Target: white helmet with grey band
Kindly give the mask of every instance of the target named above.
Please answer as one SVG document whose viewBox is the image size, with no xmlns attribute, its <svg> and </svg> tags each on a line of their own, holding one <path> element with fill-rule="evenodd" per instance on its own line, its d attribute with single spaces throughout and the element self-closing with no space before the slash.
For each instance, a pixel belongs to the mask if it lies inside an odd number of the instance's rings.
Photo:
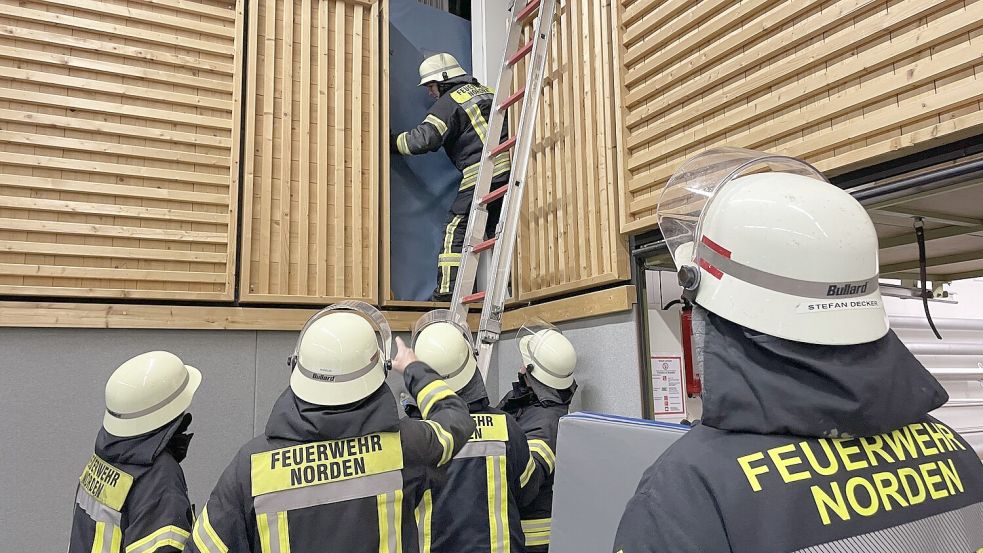
<svg viewBox="0 0 983 553">
<path fill-rule="evenodd" d="M 126 437 L 139 435 L 161 428 L 181 415 L 187 410 L 202 379 L 201 373 L 195 368 L 185 364 L 175 354 L 164 351 L 154 351 L 139 355 L 127 361 L 114 371 L 107 383 L 105 390 L 106 408 L 103 425 L 107 432 L 115 436 Z"/>
<path fill-rule="evenodd" d="M 292 372 L 290 382 L 291 389 L 301 399 L 310 403 L 329 406 L 350 404 L 369 396 L 383 384 L 390 365 L 391 353 L 391 330 L 383 314 L 369 304 L 358 301 L 346 301 L 332 305 L 313 316 L 302 329 L 293 354 L 287 360 Z"/>
<path fill-rule="evenodd" d="M 866 343 L 882 337 L 889 330 L 878 286 L 877 236 L 865 210 L 851 195 L 828 183 L 818 170 L 798 159 L 735 148 L 718 148 L 690 158 L 678 169 L 663 192 L 657 213 L 663 236 L 675 262 L 687 297 L 712 312 L 730 321 L 768 335 L 808 343 L 835 345 Z"/>
<path fill-rule="evenodd" d="M 471 332 L 466 323 L 450 310 L 441 309 L 428 312 L 415 323 L 412 339 L 413 348 L 418 358 L 436 371 L 454 392 L 462 390 L 472 379 L 476 373 L 477 365 Z"/>
<path fill-rule="evenodd" d="M 517 337 L 519 351 L 528 375 L 545 385 L 558 390 L 567 389 L 575 383 L 573 373 L 577 363 L 576 351 L 568 339 L 553 325 L 541 319 L 534 317 L 526 321 L 519 331 Z"/>
</svg>

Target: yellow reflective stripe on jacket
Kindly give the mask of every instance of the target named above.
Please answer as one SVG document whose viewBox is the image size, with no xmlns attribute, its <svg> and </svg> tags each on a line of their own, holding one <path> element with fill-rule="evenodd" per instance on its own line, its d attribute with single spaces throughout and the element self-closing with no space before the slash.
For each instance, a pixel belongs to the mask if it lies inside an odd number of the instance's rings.
<svg viewBox="0 0 983 553">
<path fill-rule="evenodd" d="M 125 548 L 126 553 L 151 553 L 163 547 L 170 546 L 179 550 L 183 550 L 191 533 L 177 526 L 168 525 L 129 545 Z"/>
<path fill-rule="evenodd" d="M 192 533 L 192 537 L 196 545 L 201 553 L 228 553 L 230 548 L 223 542 L 209 521 L 207 504 L 201 515 L 195 523 Z"/>
<path fill-rule="evenodd" d="M 408 132 L 404 132 L 399 134 L 397 138 L 397 149 L 401 155 L 412 155 L 408 145 Z"/>
<path fill-rule="evenodd" d="M 525 487 L 529 482 L 536 468 L 536 464 L 532 457 L 531 453 L 528 458 L 526 466 L 523 473 L 520 477 L 520 487 Z"/>
<path fill-rule="evenodd" d="M 533 439 L 528 442 L 529 444 L 530 452 L 537 454 L 544 460 L 548 468 L 548 473 L 552 473 L 555 469 L 556 456 L 550 447 L 545 441 L 538 439 Z"/>
<path fill-rule="evenodd" d="M 423 123 L 429 123 L 434 126 L 440 135 L 442 136 L 447 133 L 448 129 L 447 125 L 440 119 L 436 116 L 432 114 L 428 114 L 425 119 Z"/>
<path fill-rule="evenodd" d="M 120 553 L 122 541 L 122 533 L 120 527 L 114 524 L 101 521 L 96 522 L 95 533 L 91 553 Z"/>
<path fill-rule="evenodd" d="M 509 529 L 508 514 L 508 498 L 506 464 L 506 456 L 499 455 L 486 457 L 487 499 L 487 504 L 489 516 L 490 548 L 490 553 L 510 553 L 511 538 Z"/>
<path fill-rule="evenodd" d="M 549 545 L 550 541 L 551 523 L 551 518 L 537 519 L 522 520 L 521 524 L 525 539 L 526 546 L 536 546 Z"/>
<path fill-rule="evenodd" d="M 487 142 L 488 124 L 482 113 L 480 107 L 476 104 L 474 104 L 464 110 L 469 118 L 476 133 L 483 144 Z"/>
<path fill-rule="evenodd" d="M 417 404 L 421 411 L 423 418 L 427 418 L 433 407 L 441 400 L 455 395 L 454 391 L 442 380 L 437 379 L 426 386 L 420 391 L 417 397 Z"/>
<path fill-rule="evenodd" d="M 453 435 L 446 431 L 438 422 L 430 420 L 424 420 L 434 431 L 438 440 L 442 447 L 442 456 L 437 466 L 442 466 L 451 460 L 453 456 L 454 442 Z"/>
<path fill-rule="evenodd" d="M 432 490 L 429 489 L 424 491 L 421 501 L 415 511 L 415 516 L 417 523 L 418 530 L 419 548 L 420 553 L 431 553 L 432 541 L 432 513 L 433 509 L 432 502 Z"/>
<path fill-rule="evenodd" d="M 465 168 L 462 173 L 462 182 L 459 190 L 465 190 L 471 188 L 477 183 L 480 166 L 480 162 Z M 511 169 L 511 159 L 508 152 L 504 152 L 494 157 L 494 162 L 493 177 L 509 172 Z"/>
<path fill-rule="evenodd" d="M 257 525 L 260 536 L 261 553 L 290 553 L 288 512 L 284 511 L 275 513 L 263 513 L 257 514 Z"/>
<path fill-rule="evenodd" d="M 390 493 L 378 495 L 377 502 L 379 533 L 379 553 L 402 553 L 402 510 L 403 490 L 397 490 Z"/>
</svg>

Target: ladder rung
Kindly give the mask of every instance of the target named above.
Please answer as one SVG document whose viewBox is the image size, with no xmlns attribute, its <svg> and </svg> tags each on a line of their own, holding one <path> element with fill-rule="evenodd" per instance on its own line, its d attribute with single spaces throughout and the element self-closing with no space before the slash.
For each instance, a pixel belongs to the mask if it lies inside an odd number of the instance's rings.
<svg viewBox="0 0 983 553">
<path fill-rule="evenodd" d="M 491 150 L 489 154 L 492 157 L 496 156 L 501 153 L 513 147 L 516 143 L 518 137 L 513 137 L 500 144 Z"/>
<path fill-rule="evenodd" d="M 508 190 L 509 186 L 510 185 L 506 184 L 484 196 L 481 198 L 479 203 L 486 205 L 504 196 Z"/>
<path fill-rule="evenodd" d="M 465 296 L 461 300 L 463 304 L 471 304 L 480 302 L 484 300 L 486 293 L 485 291 L 481 291 L 476 293 Z"/>
<path fill-rule="evenodd" d="M 507 60 L 507 66 L 511 67 L 532 50 L 534 41 L 531 40 L 524 45 L 514 54 Z"/>
<path fill-rule="evenodd" d="M 538 8 L 541 3 L 541 0 L 529 0 L 529 2 L 516 16 L 516 21 L 523 21 Z"/>
<path fill-rule="evenodd" d="M 504 100 L 500 106 L 498 110 L 503 111 L 517 102 L 524 97 L 525 93 L 525 88 L 522 88 Z"/>
<path fill-rule="evenodd" d="M 497 240 L 498 239 L 493 237 L 477 244 L 473 247 L 472 252 L 476 253 L 487 250 L 494 246 Z"/>
</svg>

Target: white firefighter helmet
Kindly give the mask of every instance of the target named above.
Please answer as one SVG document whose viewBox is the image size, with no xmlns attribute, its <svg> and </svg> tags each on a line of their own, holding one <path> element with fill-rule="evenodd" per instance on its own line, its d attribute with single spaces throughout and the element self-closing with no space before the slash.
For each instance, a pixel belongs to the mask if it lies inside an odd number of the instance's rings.
<svg viewBox="0 0 983 553">
<path fill-rule="evenodd" d="M 383 315 L 372 306 L 359 301 L 345 301 L 331 306 L 314 315 L 301 331 L 294 354 L 290 359 L 292 370 L 289 386 L 299 398 L 309 403 L 328 406 L 345 405 L 364 399 L 379 389 L 385 381 L 391 350 L 391 331 Z"/>
<path fill-rule="evenodd" d="M 885 336 L 889 327 L 879 290 L 878 241 L 873 224 L 864 208 L 851 195 L 827 182 L 819 171 L 799 159 L 734 148 L 718 148 L 688 159 L 675 174 L 663 192 L 658 208 L 659 225 L 679 272 L 680 282 L 697 304 L 725 319 L 764 334 L 795 341 L 823 345 L 845 345 L 867 343 Z"/>
<path fill-rule="evenodd" d="M 465 323 L 459 320 L 451 311 L 442 309 L 429 312 L 418 320 L 414 328 L 412 344 L 417 357 L 436 371 L 455 392 L 462 390 L 474 377 L 477 365 L 471 334 Z"/>
<path fill-rule="evenodd" d="M 105 430 L 114 436 L 127 437 L 143 434 L 161 428 L 184 413 L 189 407 L 202 379 L 201 373 L 195 368 L 184 364 L 175 354 L 163 351 L 153 351 L 133 357 L 116 369 L 107 382 L 105 389 L 106 410 L 103 423 Z"/>
<path fill-rule="evenodd" d="M 519 351 L 528 374 L 541 383 L 552 388 L 560 390 L 566 389 L 573 385 L 574 381 L 573 373 L 577 362 L 576 352 L 571 342 L 553 325 L 537 318 L 533 318 L 526 322 L 517 335 Z"/>
<path fill-rule="evenodd" d="M 421 64 L 419 70 L 421 86 L 431 83 L 438 82 L 443 82 L 453 78 L 463 76 L 467 74 L 454 56 L 448 53 L 440 53 L 427 57 Z"/>
</svg>

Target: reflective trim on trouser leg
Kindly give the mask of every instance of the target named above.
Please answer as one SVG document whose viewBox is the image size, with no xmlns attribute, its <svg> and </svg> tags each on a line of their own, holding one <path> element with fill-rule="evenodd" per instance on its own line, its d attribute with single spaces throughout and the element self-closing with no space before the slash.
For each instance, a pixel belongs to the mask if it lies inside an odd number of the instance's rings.
<svg viewBox="0 0 983 553">
<path fill-rule="evenodd" d="M 441 255 L 446 255 L 459 252 L 453 252 L 453 247 L 455 239 L 455 235 L 460 224 L 465 217 L 462 215 L 455 215 L 448 224 L 445 229 L 443 244 Z M 440 280 L 438 288 L 438 293 L 445 294 L 451 292 L 452 274 L 454 267 L 448 264 L 444 265 L 438 263 L 439 267 Z"/>
</svg>

